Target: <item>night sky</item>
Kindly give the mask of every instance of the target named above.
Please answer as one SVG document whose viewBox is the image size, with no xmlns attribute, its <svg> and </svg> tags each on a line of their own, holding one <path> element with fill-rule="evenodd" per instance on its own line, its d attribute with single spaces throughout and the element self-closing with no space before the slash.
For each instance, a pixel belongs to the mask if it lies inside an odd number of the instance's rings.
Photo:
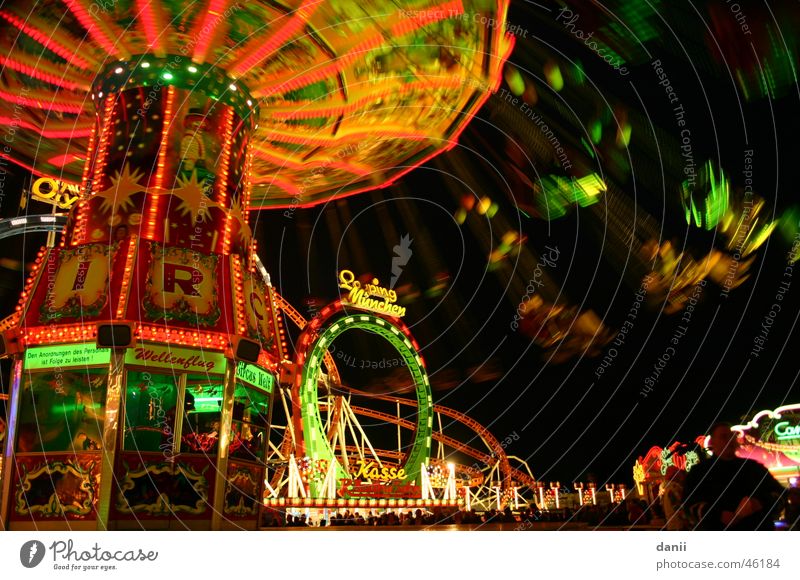
<svg viewBox="0 0 800 580">
<path fill-rule="evenodd" d="M 652 446 L 693 440 L 718 419 L 736 423 L 759 410 L 799 402 L 797 321 L 800 314 L 800 268 L 787 267 L 787 253 L 797 232 L 796 141 L 800 92 L 787 62 L 797 62 L 796 14 L 771 14 L 757 3 L 741 2 L 750 34 L 746 33 L 724 3 L 651 2 L 656 11 L 618 0 L 604 13 L 592 2 L 572 2 L 569 9 L 580 18 L 567 27 L 558 7 L 513 1 L 508 21 L 517 26 L 516 48 L 508 61 L 531 86 L 515 105 L 503 101 L 512 89 L 508 75 L 466 131 L 455 149 L 421 167 L 395 185 L 314 208 L 259 213 L 255 227 L 260 254 L 278 291 L 305 315 L 337 297 L 337 271 L 344 268 L 390 281 L 393 247 L 408 233 L 413 253 L 396 284 L 399 294 L 412 295 L 405 320 L 423 348 L 437 403 L 465 412 L 491 429 L 497 439 L 513 439 L 505 451 L 527 461 L 536 477 L 548 481 L 598 480 L 631 482 L 632 463 Z M 783 221 L 750 259 L 745 282 L 728 292 L 712 279 L 696 290 L 691 311 L 665 312 L 665 295 L 650 291 L 640 304 L 635 298 L 648 269 L 637 240 L 665 240 L 697 261 L 726 245 L 718 230 L 687 225 L 679 198 L 686 160 L 680 148 L 685 128 L 690 131 L 692 157 L 698 169 L 709 159 L 729 177 L 731 198 L 743 196 L 745 162 L 752 163 L 753 190 L 764 202 L 760 219 Z M 593 312 L 615 340 L 561 360 L 511 323 L 531 281 L 537 292 L 549 302 Z M 595 172 L 615 189 L 588 207 L 569 206 L 564 216 L 547 221 L 530 213 L 539 192 L 519 175 L 534 183 L 548 175 L 578 177 Z M 548 124 L 570 154 L 571 168 L 559 164 L 542 144 L 541 133 L 519 105 L 526 101 Z M 24 276 L 6 259 L 0 280 L 3 316 L 12 311 Z M 346 383 L 381 393 L 397 372 L 342 370 Z M 604 40 L 624 59 L 628 74 L 621 75 L 575 35 L 577 29 Z M 385 347 L 363 336 L 344 339 L 339 347 L 366 361 L 395 356 Z M 43 236 L 3 241 L 0 256 L 29 263 Z M 462 225 L 454 217 L 466 200 L 486 197 L 498 205 L 493 218 L 470 209 Z M 525 241 L 498 262 L 489 257 L 510 231 Z M 20 210 L 9 194 L 0 208 L 3 217 L 49 211 L 45 205 Z M 20 191 L 29 176 L 17 169 L 5 192 Z M 660 83 L 654 60 L 666 71 L 676 103 Z M 631 126 L 628 147 L 617 145 L 616 126 Z M 757 78 L 767 68 L 775 85 L 765 96 Z M 603 118 L 603 136 L 591 146 L 591 122 Z M 556 91 L 549 75 L 554 64 L 562 72 L 564 87 Z M 682 105 L 687 125 L 678 124 L 674 106 Z"/>
</svg>

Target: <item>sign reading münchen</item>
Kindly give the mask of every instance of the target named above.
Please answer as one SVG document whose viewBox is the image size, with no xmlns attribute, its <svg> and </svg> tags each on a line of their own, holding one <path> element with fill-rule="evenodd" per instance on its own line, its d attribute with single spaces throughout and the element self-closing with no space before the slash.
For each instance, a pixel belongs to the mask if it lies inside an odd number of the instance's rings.
<svg viewBox="0 0 800 580">
<path fill-rule="evenodd" d="M 385 314 L 399 318 L 405 315 L 407 309 L 397 304 L 398 297 L 395 290 L 382 287 L 378 279 L 374 278 L 371 284 L 362 285 L 355 277 L 354 273 L 349 270 L 342 270 L 339 274 L 339 287 L 349 292 L 347 297 L 342 299 L 342 302 L 359 308 L 381 314 Z"/>
</svg>

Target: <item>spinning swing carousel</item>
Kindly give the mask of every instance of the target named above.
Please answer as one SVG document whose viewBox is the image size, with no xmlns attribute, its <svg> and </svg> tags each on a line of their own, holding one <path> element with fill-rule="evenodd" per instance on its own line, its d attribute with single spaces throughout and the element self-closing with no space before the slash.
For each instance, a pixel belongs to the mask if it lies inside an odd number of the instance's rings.
<svg viewBox="0 0 800 580">
<path fill-rule="evenodd" d="M 0 8 L 0 116 L 6 129 L 0 159 L 4 171 L 16 164 L 59 191 L 76 191 L 60 239 L 40 250 L 15 312 L 2 323 L 2 353 L 13 360 L 2 477 L 0 521 L 6 529 L 255 529 L 265 493 L 274 504 L 311 505 L 378 500 L 377 494 L 353 494 L 353 484 L 379 486 L 390 480 L 397 492 L 384 505 L 458 505 L 454 482 L 439 499 L 430 484 L 434 407 L 423 361 L 407 328 L 389 310 L 340 299 L 303 326 L 294 354 L 290 353 L 283 316 L 295 311 L 275 292 L 252 239 L 251 214 L 260 209 L 291 211 L 389 184 L 417 165 L 454 145 L 460 132 L 499 82 L 501 67 L 513 44 L 503 30 L 507 1 L 458 0 L 439 4 L 422 2 L 184 2 L 47 0 Z M 318 385 L 336 383 L 337 373 L 326 348 L 341 332 L 358 328 L 390 342 L 410 368 L 416 395 L 413 445 L 360 474 L 347 461 L 347 446 L 334 436 L 344 402 L 318 398 Z M 504 493 L 525 474 L 510 467 L 499 443 L 484 460 L 501 470 Z M 269 444 L 272 411 L 281 400 L 291 415 L 280 447 Z M 301 477 L 309 462 L 322 468 L 318 480 Z"/>
</svg>

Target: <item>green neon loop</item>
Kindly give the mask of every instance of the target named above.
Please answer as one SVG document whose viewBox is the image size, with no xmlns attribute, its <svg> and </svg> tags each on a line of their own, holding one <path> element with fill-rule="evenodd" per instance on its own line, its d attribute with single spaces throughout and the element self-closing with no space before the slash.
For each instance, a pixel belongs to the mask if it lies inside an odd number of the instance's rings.
<svg viewBox="0 0 800 580">
<path fill-rule="evenodd" d="M 337 480 L 350 477 L 339 463 L 327 437 L 319 410 L 317 381 L 325 352 L 339 335 L 349 330 L 360 329 L 379 335 L 388 341 L 404 359 L 414 383 L 418 406 L 415 436 L 407 461 L 403 466 L 406 476 L 402 481 L 406 484 L 419 481 L 422 464 L 429 461 L 433 426 L 432 397 L 429 380 L 418 353 L 408 338 L 397 326 L 382 318 L 373 315 L 357 314 L 335 318 L 310 345 L 301 376 L 301 385 L 299 390 L 306 454 L 314 460 L 322 459 L 335 463 Z M 320 497 L 322 490 L 322 482 L 311 484 L 311 497 Z"/>
</svg>

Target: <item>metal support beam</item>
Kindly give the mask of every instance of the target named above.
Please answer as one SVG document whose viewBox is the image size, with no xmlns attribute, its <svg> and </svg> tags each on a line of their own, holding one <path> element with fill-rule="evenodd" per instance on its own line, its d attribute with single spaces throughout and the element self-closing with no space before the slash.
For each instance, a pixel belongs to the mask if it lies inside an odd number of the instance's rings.
<svg viewBox="0 0 800 580">
<path fill-rule="evenodd" d="M 213 502 L 213 510 L 211 526 L 213 530 L 220 530 L 222 525 L 228 466 L 228 453 L 232 430 L 232 420 L 235 390 L 235 362 L 228 358 L 225 372 L 223 402 L 221 412 L 220 429 L 217 456 Z"/>
<path fill-rule="evenodd" d="M 8 530 L 9 509 L 12 504 L 12 489 L 14 458 L 14 448 L 19 416 L 19 409 L 21 394 L 21 383 L 23 362 L 20 357 L 14 361 L 12 368 L 11 390 L 8 403 L 8 409 L 6 437 L 2 468 L 0 468 L 0 530 Z"/>
<path fill-rule="evenodd" d="M 114 470 L 118 441 L 118 434 L 120 426 L 120 407 L 121 397 L 124 381 L 124 364 L 126 349 L 112 349 L 106 395 L 106 407 L 104 419 L 100 487 L 97 506 L 97 512 L 96 529 L 101 530 L 108 530 L 110 507 L 112 503 L 115 480 Z"/>
</svg>

